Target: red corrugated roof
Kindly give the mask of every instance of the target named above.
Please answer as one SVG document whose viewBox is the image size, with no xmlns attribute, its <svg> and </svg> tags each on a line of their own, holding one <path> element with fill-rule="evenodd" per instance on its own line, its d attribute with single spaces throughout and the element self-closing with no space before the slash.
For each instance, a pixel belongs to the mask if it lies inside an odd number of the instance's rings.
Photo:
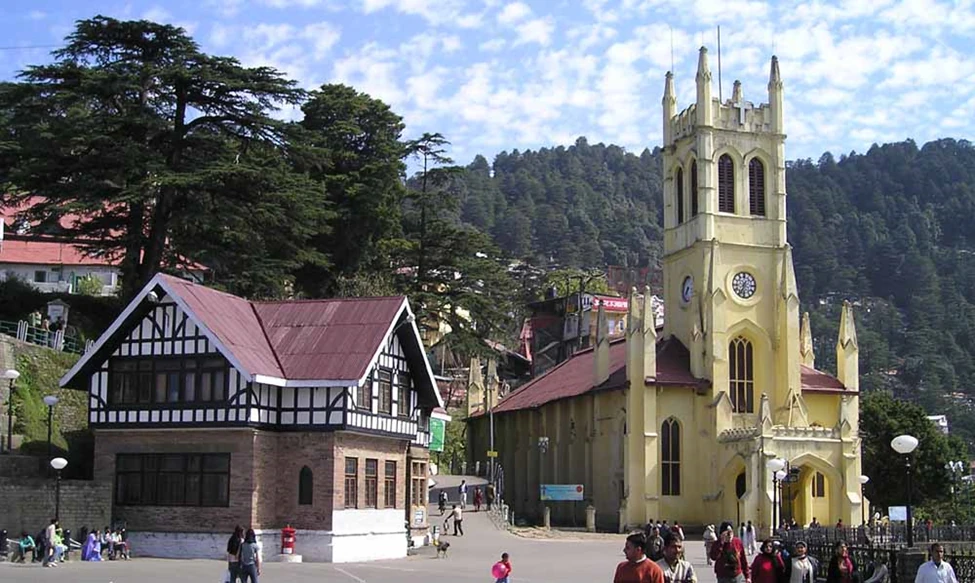
<svg viewBox="0 0 975 583">
<path fill-rule="evenodd" d="M 826 373 L 804 365 L 800 365 L 801 373 L 801 387 L 803 392 L 846 392 L 847 390 L 843 384 L 836 378 Z"/>
<path fill-rule="evenodd" d="M 187 305 L 200 322 L 208 328 L 232 355 L 238 359 L 241 367 L 249 373 L 284 378 L 281 368 L 251 303 L 245 299 L 200 285 L 182 279 L 164 274 L 160 276 L 165 282 Z"/>
<path fill-rule="evenodd" d="M 15 240 L 7 238 L 0 243 L 0 263 L 48 265 L 83 266 L 118 266 L 120 262 L 116 259 L 105 257 L 94 257 L 85 255 L 81 248 L 72 244 L 47 240 Z"/>
<path fill-rule="evenodd" d="M 404 303 L 405 297 L 356 298 L 289 302 L 263 302 L 252 304 L 284 372 L 284 378 L 296 380 L 319 379 L 357 381 L 366 374 L 372 357 L 384 341 L 387 333 Z"/>
<path fill-rule="evenodd" d="M 576 353 L 567 360 L 528 383 L 502 400 L 494 410 L 497 413 L 535 408 L 557 400 L 578 396 L 593 390 L 604 390 L 623 387 L 626 383 L 626 339 L 619 339 L 611 342 L 610 351 L 609 379 L 598 386 L 593 386 L 594 349 L 590 348 Z M 692 376 L 689 369 L 689 354 L 684 346 L 675 337 L 657 342 L 657 371 L 655 380 L 648 380 L 649 384 L 699 386 L 703 381 Z"/>
</svg>

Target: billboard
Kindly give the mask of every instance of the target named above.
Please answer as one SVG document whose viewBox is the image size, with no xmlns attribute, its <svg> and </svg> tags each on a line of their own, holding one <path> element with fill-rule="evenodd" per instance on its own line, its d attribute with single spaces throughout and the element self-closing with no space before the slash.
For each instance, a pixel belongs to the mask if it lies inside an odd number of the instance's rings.
<svg viewBox="0 0 975 583">
<path fill-rule="evenodd" d="M 431 417 L 429 421 L 430 431 L 430 440 L 429 451 L 434 452 L 441 452 L 444 450 L 445 434 L 445 429 L 446 423 L 443 419 L 439 419 L 435 417 Z"/>
<path fill-rule="evenodd" d="M 542 484 L 540 487 L 540 500 L 545 501 L 579 501 L 583 500 L 584 487 L 580 484 Z"/>
</svg>

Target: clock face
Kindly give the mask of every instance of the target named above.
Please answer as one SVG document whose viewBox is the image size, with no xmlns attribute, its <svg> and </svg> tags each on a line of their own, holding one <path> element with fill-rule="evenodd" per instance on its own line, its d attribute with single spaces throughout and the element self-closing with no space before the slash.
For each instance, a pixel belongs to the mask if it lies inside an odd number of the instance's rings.
<svg viewBox="0 0 975 583">
<path fill-rule="evenodd" d="M 681 297 L 684 303 L 688 303 L 693 296 L 694 289 L 693 280 L 692 276 L 688 276 L 684 278 L 681 289 Z"/>
<path fill-rule="evenodd" d="M 743 299 L 748 299 L 752 297 L 756 290 L 756 282 L 754 278 L 750 273 L 744 272 L 739 272 L 732 278 L 732 289 L 734 293 Z"/>
</svg>

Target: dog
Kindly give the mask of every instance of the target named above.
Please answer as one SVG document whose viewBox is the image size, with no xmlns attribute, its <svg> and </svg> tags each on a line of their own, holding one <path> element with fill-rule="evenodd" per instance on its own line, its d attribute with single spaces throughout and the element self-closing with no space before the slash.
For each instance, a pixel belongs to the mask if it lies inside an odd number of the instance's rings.
<svg viewBox="0 0 975 583">
<path fill-rule="evenodd" d="M 437 558 L 447 558 L 449 547 L 450 547 L 450 543 L 446 541 L 441 541 L 437 547 Z"/>
</svg>

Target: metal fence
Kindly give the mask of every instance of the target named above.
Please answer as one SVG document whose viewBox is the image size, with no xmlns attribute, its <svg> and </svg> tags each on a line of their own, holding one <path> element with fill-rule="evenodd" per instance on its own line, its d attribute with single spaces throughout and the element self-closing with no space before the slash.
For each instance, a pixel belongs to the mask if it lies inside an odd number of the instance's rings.
<svg viewBox="0 0 975 583">
<path fill-rule="evenodd" d="M 82 354 L 88 351 L 93 344 L 91 340 L 82 343 L 75 335 L 67 334 L 65 330 L 50 331 L 37 327 L 30 326 L 27 321 L 6 321 L 0 320 L 0 333 L 14 337 L 21 341 L 50 348 L 55 350 L 77 354 Z"/>
</svg>

